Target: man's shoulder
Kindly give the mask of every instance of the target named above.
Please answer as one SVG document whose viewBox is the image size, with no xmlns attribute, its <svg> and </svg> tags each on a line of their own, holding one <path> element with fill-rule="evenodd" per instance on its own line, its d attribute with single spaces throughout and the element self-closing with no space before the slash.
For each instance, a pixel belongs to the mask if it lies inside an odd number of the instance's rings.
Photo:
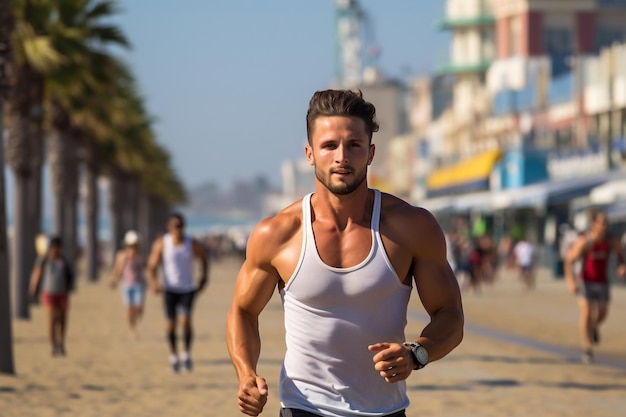
<svg viewBox="0 0 626 417">
<path fill-rule="evenodd" d="M 424 208 L 418 205 L 413 205 L 399 197 L 391 194 L 381 192 L 381 214 L 383 217 L 387 217 L 403 221 L 428 222 L 436 221 L 431 212 Z"/>
<path fill-rule="evenodd" d="M 439 223 L 433 215 L 429 211 L 424 208 L 410 204 L 398 197 L 388 194 L 383 194 L 381 212 L 381 233 L 388 238 L 393 240 L 406 247 L 418 247 L 422 249 L 425 242 L 429 244 L 435 242 L 440 238 L 442 242 L 445 242 L 445 237 Z M 423 238 L 428 236 L 428 240 Z"/>
</svg>

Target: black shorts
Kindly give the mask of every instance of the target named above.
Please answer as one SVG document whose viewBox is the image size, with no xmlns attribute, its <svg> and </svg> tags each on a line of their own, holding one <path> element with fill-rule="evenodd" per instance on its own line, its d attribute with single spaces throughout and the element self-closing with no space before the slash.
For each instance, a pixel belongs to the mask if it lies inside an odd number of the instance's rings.
<svg viewBox="0 0 626 417">
<path fill-rule="evenodd" d="M 599 301 L 606 302 L 610 301 L 610 289 L 609 284 L 600 283 L 596 283 L 583 281 L 579 287 L 579 295 L 589 300 L 594 300 Z"/>
<path fill-rule="evenodd" d="M 190 317 L 196 291 L 192 289 L 192 291 L 184 293 L 165 291 L 164 296 L 164 301 L 167 318 L 170 320 L 175 320 L 178 312 L 181 316 Z"/>
<path fill-rule="evenodd" d="M 285 408 L 280 409 L 280 417 L 323 417 L 320 415 L 316 414 L 306 411 L 297 409 Z M 381 417 L 406 417 L 405 410 L 402 410 L 397 412 Z"/>
</svg>

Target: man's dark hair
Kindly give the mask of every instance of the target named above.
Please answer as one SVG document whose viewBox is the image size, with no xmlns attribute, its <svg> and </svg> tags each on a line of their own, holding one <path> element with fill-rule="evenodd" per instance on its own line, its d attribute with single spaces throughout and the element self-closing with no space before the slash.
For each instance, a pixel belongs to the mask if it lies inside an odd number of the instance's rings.
<svg viewBox="0 0 626 417">
<path fill-rule="evenodd" d="M 179 212 L 175 212 L 171 214 L 170 213 L 169 220 L 173 219 L 177 219 L 180 223 L 182 227 L 185 227 L 185 220 L 183 215 Z"/>
<path fill-rule="evenodd" d="M 603 218 L 606 219 L 606 215 L 602 210 L 596 209 L 592 209 L 594 210 L 591 210 L 589 215 L 592 222 L 594 222 L 598 220 L 599 218 Z"/>
<path fill-rule="evenodd" d="M 56 247 L 62 247 L 62 238 L 58 236 L 52 236 L 49 240 L 49 247 L 55 246 Z"/>
<path fill-rule="evenodd" d="M 323 91 L 316 91 L 310 100 L 306 118 L 307 124 L 307 136 L 309 145 L 311 145 L 314 125 L 315 120 L 321 116 L 350 116 L 359 118 L 364 121 L 367 130 L 369 134 L 370 144 L 373 133 L 379 131 L 379 126 L 375 119 L 375 108 L 373 104 L 364 100 L 360 89 L 356 92 L 348 90 L 325 90 Z"/>
</svg>

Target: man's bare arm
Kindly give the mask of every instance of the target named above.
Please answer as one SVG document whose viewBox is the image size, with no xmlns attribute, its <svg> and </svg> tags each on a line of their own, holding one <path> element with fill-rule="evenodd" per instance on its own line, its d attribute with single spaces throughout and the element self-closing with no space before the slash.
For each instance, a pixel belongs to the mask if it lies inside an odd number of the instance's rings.
<svg viewBox="0 0 626 417">
<path fill-rule="evenodd" d="M 206 285 L 208 283 L 209 263 L 205 248 L 201 243 L 194 239 L 192 242 L 194 255 L 200 260 L 201 266 L 201 272 L 198 290 L 202 290 Z"/>
<path fill-rule="evenodd" d="M 574 274 L 573 266 L 576 261 L 583 255 L 587 240 L 587 236 L 579 236 L 572 244 L 568 251 L 564 261 L 564 273 L 567 285 L 571 293 L 577 293 L 577 283 Z"/>
<path fill-rule="evenodd" d="M 125 255 L 121 252 L 118 252 L 116 256 L 114 268 L 110 276 L 109 280 L 111 285 L 113 286 L 117 285 L 118 282 L 122 271 L 124 260 Z"/>
<path fill-rule="evenodd" d="M 241 268 L 237 278 L 232 304 L 227 316 L 227 345 L 230 356 L 236 371 L 239 382 L 238 403 L 240 411 L 249 415 L 256 416 L 262 411 L 267 399 L 267 385 L 264 379 L 257 374 L 256 368 L 260 354 L 261 344 L 258 317 L 271 298 L 280 278 L 277 271 L 271 264 L 273 250 L 272 245 L 267 243 L 267 234 L 271 232 L 271 228 L 260 226 L 252 234 L 248 243 L 246 258 Z"/>
<path fill-rule="evenodd" d="M 159 264 L 161 260 L 163 248 L 163 238 L 158 238 L 154 243 L 152 247 L 150 255 L 148 261 L 146 272 L 147 277 L 151 287 L 155 293 L 158 293 L 160 289 L 159 286 L 156 273 Z"/>
<path fill-rule="evenodd" d="M 444 235 L 438 223 L 430 213 L 423 211 L 419 215 L 418 223 L 421 237 L 415 246 L 413 274 L 421 301 L 431 320 L 416 341 L 428 349 L 429 361 L 441 359 L 459 345 L 463 338 L 464 315 L 462 305 L 460 290 L 456 278 L 447 261 L 446 254 L 446 243 Z M 427 236 L 426 240 L 422 236 Z"/>
<path fill-rule="evenodd" d="M 29 288 L 29 292 L 31 295 L 35 295 L 40 281 L 43 274 L 43 268 L 39 265 L 38 265 L 33 268 L 31 275 Z"/>
</svg>

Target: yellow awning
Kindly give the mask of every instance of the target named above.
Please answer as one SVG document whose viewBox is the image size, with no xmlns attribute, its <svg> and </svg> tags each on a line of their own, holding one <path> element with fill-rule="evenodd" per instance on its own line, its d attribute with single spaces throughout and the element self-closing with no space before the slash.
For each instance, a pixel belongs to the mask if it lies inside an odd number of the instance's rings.
<svg viewBox="0 0 626 417">
<path fill-rule="evenodd" d="M 384 178 L 377 176 L 373 174 L 370 174 L 368 180 L 368 184 L 370 188 L 378 189 L 382 192 L 390 193 L 393 192 L 391 185 Z"/>
<path fill-rule="evenodd" d="M 477 155 L 460 162 L 452 166 L 439 169 L 434 171 L 427 179 L 427 188 L 432 189 L 438 189 L 445 188 L 488 178 L 494 166 L 501 157 L 501 152 L 498 150 L 492 150 Z"/>
</svg>

